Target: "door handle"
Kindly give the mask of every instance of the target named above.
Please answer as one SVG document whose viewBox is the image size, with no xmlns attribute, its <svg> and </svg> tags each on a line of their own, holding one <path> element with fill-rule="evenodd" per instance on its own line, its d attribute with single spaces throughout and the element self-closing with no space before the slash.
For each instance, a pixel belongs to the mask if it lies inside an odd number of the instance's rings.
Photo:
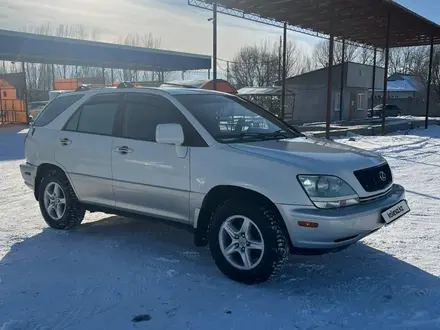
<svg viewBox="0 0 440 330">
<path fill-rule="evenodd" d="M 129 153 L 132 153 L 133 151 L 133 149 L 129 148 L 126 146 L 122 146 L 114 148 L 114 152 L 116 152 L 120 154 L 125 155 Z"/>
<path fill-rule="evenodd" d="M 69 145 L 73 142 L 67 138 L 63 138 L 59 140 L 60 144 L 64 146 L 65 146 Z"/>
</svg>

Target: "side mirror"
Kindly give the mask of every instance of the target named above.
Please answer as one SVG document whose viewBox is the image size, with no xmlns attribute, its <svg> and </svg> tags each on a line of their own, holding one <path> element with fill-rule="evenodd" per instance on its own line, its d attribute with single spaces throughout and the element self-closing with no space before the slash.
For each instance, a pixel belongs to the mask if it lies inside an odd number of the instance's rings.
<svg viewBox="0 0 440 330">
<path fill-rule="evenodd" d="M 156 142 L 162 144 L 169 144 L 173 145 L 180 146 L 184 143 L 184 135 L 182 127 L 180 124 L 173 124 L 159 124 L 156 129 Z"/>
</svg>

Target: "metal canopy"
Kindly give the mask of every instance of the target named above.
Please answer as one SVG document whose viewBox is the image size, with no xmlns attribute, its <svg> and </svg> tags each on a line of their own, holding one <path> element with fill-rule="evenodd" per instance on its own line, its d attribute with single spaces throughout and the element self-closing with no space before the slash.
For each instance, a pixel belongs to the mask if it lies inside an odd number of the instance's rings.
<svg viewBox="0 0 440 330">
<path fill-rule="evenodd" d="M 285 22 L 318 36 L 332 34 L 336 37 L 348 39 L 354 42 L 381 48 L 386 48 L 386 40 L 388 17 L 389 12 L 391 21 L 389 47 L 400 47 L 429 45 L 431 36 L 434 36 L 434 44 L 440 44 L 440 26 L 429 20 L 390 0 L 268 0 L 217 0 L 218 5 L 236 12 L 233 16 L 241 17 L 236 13 L 240 10 L 242 18 L 252 17 L 256 22 L 258 17 L 265 23 L 269 21 Z M 215 1 L 199 1 L 199 7 L 201 2 L 210 4 Z M 330 26 L 333 20 L 333 27 Z"/>
<path fill-rule="evenodd" d="M 0 60 L 23 62 L 66 65 L 72 65 L 98 67 L 152 71 L 173 71 L 207 69 L 211 68 L 211 57 L 209 56 L 182 53 L 162 50 L 137 47 L 90 41 L 39 35 L 12 31 L 0 30 Z"/>
</svg>

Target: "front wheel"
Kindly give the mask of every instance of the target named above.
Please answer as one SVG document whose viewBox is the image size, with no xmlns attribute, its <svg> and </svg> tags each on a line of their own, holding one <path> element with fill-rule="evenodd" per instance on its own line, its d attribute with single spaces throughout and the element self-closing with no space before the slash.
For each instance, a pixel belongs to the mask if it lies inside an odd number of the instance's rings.
<svg viewBox="0 0 440 330">
<path fill-rule="evenodd" d="M 209 244 L 212 255 L 218 268 L 228 277 L 235 281 L 247 284 L 261 283 L 267 281 L 280 270 L 287 259 L 289 251 L 287 240 L 281 224 L 282 218 L 271 207 L 262 207 L 249 203 L 245 203 L 231 200 L 218 207 L 213 216 L 209 237 Z"/>
<path fill-rule="evenodd" d="M 45 221 L 51 228 L 65 230 L 73 228 L 79 225 L 85 217 L 85 210 L 78 200 L 69 181 L 66 176 L 58 171 L 52 171 L 45 174 L 39 187 L 39 193 L 38 198 L 40 206 L 40 209 Z"/>
</svg>

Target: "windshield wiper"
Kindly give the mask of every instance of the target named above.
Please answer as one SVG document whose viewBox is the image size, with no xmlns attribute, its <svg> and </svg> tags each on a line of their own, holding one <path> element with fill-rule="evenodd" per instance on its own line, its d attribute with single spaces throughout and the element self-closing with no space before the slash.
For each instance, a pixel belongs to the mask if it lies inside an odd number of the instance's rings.
<svg viewBox="0 0 440 330">
<path fill-rule="evenodd" d="M 238 134 L 237 134 L 218 136 L 223 140 L 243 140 L 247 138 L 255 138 L 259 139 L 264 140 L 266 139 L 266 135 L 263 133 L 257 133 L 243 132 Z"/>
<path fill-rule="evenodd" d="M 238 134 L 221 136 L 220 138 L 226 140 L 243 140 L 247 138 L 259 139 L 263 140 L 280 139 L 290 138 L 289 134 L 283 130 L 279 130 L 274 132 L 268 133 L 247 132 L 243 132 Z"/>
<path fill-rule="evenodd" d="M 285 131 L 281 129 L 280 130 L 270 133 L 265 134 L 266 137 L 277 138 L 283 138 L 287 139 L 292 137 Z"/>
</svg>

